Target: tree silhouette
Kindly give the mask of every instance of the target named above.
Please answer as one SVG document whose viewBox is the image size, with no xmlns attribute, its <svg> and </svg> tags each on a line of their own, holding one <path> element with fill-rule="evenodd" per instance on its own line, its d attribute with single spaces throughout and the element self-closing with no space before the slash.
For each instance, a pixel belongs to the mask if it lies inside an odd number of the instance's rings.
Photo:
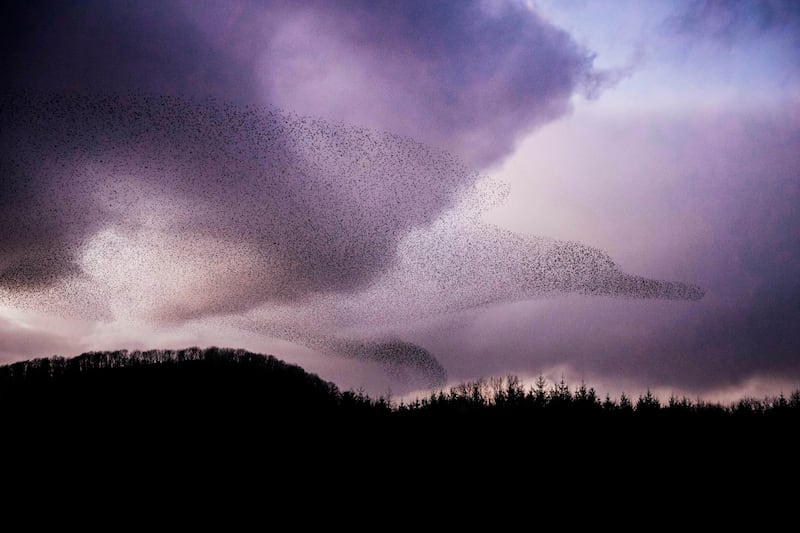
<svg viewBox="0 0 800 533">
<path fill-rule="evenodd" d="M 660 411 L 661 405 L 659 401 L 648 388 L 646 394 L 639 397 L 637 401 L 635 410 L 638 415 L 651 415 Z"/>
<path fill-rule="evenodd" d="M 401 400 L 395 407 L 390 393 L 373 399 L 362 390 L 340 391 L 335 385 L 276 358 L 233 349 L 195 347 L 182 350 L 91 352 L 72 358 L 52 357 L 0 366 L 0 419 L 8 435 L 63 434 L 106 435 L 149 436 L 189 435 L 203 440 L 221 435 L 266 435 L 279 440 L 287 435 L 321 435 L 336 428 L 393 429 L 395 438 L 408 439 L 449 428 L 459 432 L 487 431 L 487 435 L 506 434 L 512 427 L 518 436 L 540 434 L 555 422 L 562 428 L 633 428 L 644 420 L 679 432 L 738 427 L 793 427 L 800 419 L 800 391 L 765 399 L 744 398 L 728 406 L 672 396 L 663 404 L 649 389 L 633 403 L 624 392 L 616 401 L 607 394 L 602 402 L 594 389 L 582 381 L 573 392 L 564 378 L 549 387 L 541 374 L 528 389 L 517 375 L 468 382 L 431 392 L 427 397 Z"/>
<path fill-rule="evenodd" d="M 620 395 L 619 404 L 619 412 L 623 414 L 628 414 L 633 412 L 633 405 L 628 397 L 624 392 Z"/>
</svg>

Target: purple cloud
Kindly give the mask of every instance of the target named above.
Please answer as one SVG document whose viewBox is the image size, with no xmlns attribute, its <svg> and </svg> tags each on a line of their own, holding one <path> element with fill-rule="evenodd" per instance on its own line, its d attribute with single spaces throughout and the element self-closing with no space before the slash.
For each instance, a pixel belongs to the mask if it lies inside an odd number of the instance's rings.
<svg viewBox="0 0 800 533">
<path fill-rule="evenodd" d="M 123 4 L 89 0 L 81 3 L 11 2 L 6 7 L 3 68 L 13 88 L 59 90 L 132 92 L 184 96 L 216 96 L 235 103 L 273 104 L 294 111 L 398 133 L 451 151 L 472 165 L 487 166 L 510 153 L 518 136 L 569 111 L 571 95 L 581 91 L 596 92 L 599 85 L 609 84 L 609 74 L 592 69 L 593 54 L 519 2 L 301 2 L 294 3 L 234 1 L 224 3 L 168 2 L 147 1 Z"/>
<path fill-rule="evenodd" d="M 521 4 L 469 2 L 228 3 L 152 2 L 122 3 L 90 2 L 73 4 L 9 3 L 2 66 L 10 82 L 0 108 L 0 222 L 6 231 L 0 246 L 0 297 L 12 305 L 28 306 L 31 296 L 46 290 L 93 309 L 100 295 L 111 315 L 125 305 L 133 316 L 169 323 L 293 306 L 305 309 L 311 318 L 287 325 L 311 331 L 291 339 L 314 347 L 321 337 L 331 352 L 387 363 L 399 376 L 411 369 L 441 382 L 444 369 L 422 348 L 386 337 L 362 334 L 357 341 L 336 337 L 330 329 L 345 323 L 389 323 L 401 316 L 418 318 L 506 301 L 568 293 L 696 300 L 704 294 L 696 286 L 647 279 L 622 272 L 604 252 L 576 243 L 529 239 L 450 216 L 473 192 L 481 174 L 471 169 L 499 162 L 523 133 L 565 114 L 575 92 L 593 92 L 610 78 L 592 69 L 592 56 L 564 33 Z M 274 333 L 287 324 L 265 321 L 264 332 Z M 406 291 L 426 287 L 415 301 Z"/>
<path fill-rule="evenodd" d="M 475 166 L 493 164 L 511 151 L 518 136 L 569 111 L 571 96 L 577 91 L 592 91 L 608 82 L 607 74 L 593 71 L 591 53 L 578 45 L 567 33 L 550 24 L 520 2 L 359 2 L 331 3 L 321 3 L 287 15 L 286 24 L 276 32 L 266 49 L 263 60 L 269 67 L 260 78 L 272 101 L 284 107 L 382 129 L 387 129 L 451 151 Z"/>
<path fill-rule="evenodd" d="M 800 6 L 797 2 L 781 0 L 689 0 L 667 21 L 668 27 L 677 33 L 699 39 L 708 39 L 729 44 L 744 39 L 752 39 L 767 35 L 785 34 L 796 40 L 800 24 Z"/>
</svg>

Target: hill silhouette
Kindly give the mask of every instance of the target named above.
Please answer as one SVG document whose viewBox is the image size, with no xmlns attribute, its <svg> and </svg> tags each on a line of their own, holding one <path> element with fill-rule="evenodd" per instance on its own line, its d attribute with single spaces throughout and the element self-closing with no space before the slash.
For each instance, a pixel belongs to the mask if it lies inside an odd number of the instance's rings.
<svg viewBox="0 0 800 533">
<path fill-rule="evenodd" d="M 549 386 L 542 377 L 529 389 L 516 377 L 462 384 L 410 402 L 393 402 L 340 388 L 279 359 L 242 350 L 189 348 L 184 350 L 94 352 L 67 359 L 59 357 L 26 361 L 0 367 L 0 448 L 9 465 L 22 470 L 22 474 L 68 466 L 69 476 L 81 476 L 84 468 L 100 471 L 109 465 L 131 476 L 173 469 L 190 479 L 256 468 L 266 476 L 297 470 L 318 479 L 319 475 L 349 476 L 353 467 L 380 479 L 381 468 L 402 477 L 408 468 L 418 472 L 461 472 L 464 466 L 492 469 L 499 461 L 524 466 L 531 475 L 557 474 L 559 468 L 618 476 L 620 467 L 635 473 L 643 463 L 666 475 L 675 464 L 692 465 L 727 476 L 751 460 L 753 473 L 770 464 L 782 468 L 797 462 L 791 443 L 800 418 L 800 393 L 761 400 L 743 399 L 729 407 L 674 397 L 663 403 L 649 392 L 637 399 L 600 397 L 583 383 L 572 390 L 564 381 Z"/>
<path fill-rule="evenodd" d="M 169 432 L 217 427 L 242 428 L 264 422 L 292 423 L 308 417 L 320 420 L 346 415 L 370 416 L 388 412 L 388 404 L 382 400 L 374 401 L 365 395 L 339 391 L 335 385 L 277 358 L 243 351 L 213 347 L 206 349 L 92 352 L 68 359 L 57 357 L 30 360 L 0 367 L 0 413 L 7 423 L 23 426 L 35 424 L 38 429 L 62 426 L 90 429 L 100 427 L 123 428 L 127 430 Z"/>
<path fill-rule="evenodd" d="M 72 358 L 57 357 L 36 359 L 0 366 L 0 414 L 6 420 L 24 424 L 32 420 L 55 422 L 145 422 L 149 424 L 200 423 L 244 423 L 253 419 L 290 422 L 302 419 L 326 420 L 348 418 L 390 419 L 401 421 L 510 419 L 536 421 L 576 420 L 586 424 L 601 420 L 605 423 L 717 423 L 788 419 L 797 420 L 800 415 L 800 391 L 774 398 L 757 399 L 745 398 L 729 406 L 674 397 L 663 403 L 649 391 L 635 400 L 623 395 L 618 399 L 602 398 L 583 382 L 573 390 L 564 380 L 549 386 L 542 376 L 528 389 L 517 376 L 461 384 L 414 401 L 392 405 L 390 398 L 372 398 L 361 392 L 341 391 L 337 386 L 273 356 L 213 347 L 205 349 L 91 352 Z"/>
</svg>

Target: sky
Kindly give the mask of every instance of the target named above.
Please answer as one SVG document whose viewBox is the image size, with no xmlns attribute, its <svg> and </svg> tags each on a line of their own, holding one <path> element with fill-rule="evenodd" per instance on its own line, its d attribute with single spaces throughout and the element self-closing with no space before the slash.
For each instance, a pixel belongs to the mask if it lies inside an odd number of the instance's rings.
<svg viewBox="0 0 800 533">
<path fill-rule="evenodd" d="M 490 0 L 473 2 L 172 1 L 84 2 L 6 2 L 0 30 L 5 84 L 0 124 L 0 362 L 92 350 L 229 346 L 276 354 L 344 387 L 405 395 L 466 380 L 509 374 L 586 382 L 603 394 L 644 391 L 722 399 L 787 392 L 800 386 L 800 47 L 800 5 L 789 0 L 713 1 Z"/>
</svg>

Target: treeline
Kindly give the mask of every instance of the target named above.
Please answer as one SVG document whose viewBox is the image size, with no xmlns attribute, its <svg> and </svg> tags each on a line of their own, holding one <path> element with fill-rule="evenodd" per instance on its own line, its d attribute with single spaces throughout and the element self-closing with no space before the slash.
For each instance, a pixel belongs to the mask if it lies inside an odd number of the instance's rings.
<svg viewBox="0 0 800 533">
<path fill-rule="evenodd" d="M 781 394 L 775 397 L 755 398 L 744 398 L 728 405 L 674 396 L 663 402 L 649 390 L 634 400 L 623 392 L 617 400 L 607 395 L 601 398 L 594 389 L 583 382 L 572 390 L 564 379 L 550 386 L 543 376 L 538 377 L 533 386 L 526 388 L 519 377 L 511 375 L 505 378 L 496 378 L 460 384 L 445 391 L 432 392 L 428 397 L 410 402 L 402 402 L 395 408 L 398 413 L 445 412 L 456 414 L 501 413 L 508 414 L 539 413 L 572 414 L 585 416 L 642 417 L 658 416 L 669 417 L 705 416 L 724 417 L 752 417 L 763 416 L 800 415 L 800 390 L 796 390 L 788 396 Z"/>
<path fill-rule="evenodd" d="M 243 416 L 312 414 L 410 418 L 484 416 L 545 416 L 623 419 L 627 417 L 696 418 L 743 418 L 800 416 L 800 391 L 764 399 L 744 398 L 728 406 L 673 396 L 663 402 L 649 391 L 635 399 L 623 394 L 618 398 L 600 397 L 594 389 L 582 383 L 573 389 L 563 380 L 551 385 L 541 376 L 529 388 L 516 376 L 477 381 L 434 392 L 424 398 L 396 403 L 388 396 L 373 398 L 362 392 L 342 391 L 334 384 L 274 357 L 237 350 L 212 347 L 207 349 L 91 352 L 72 358 L 55 357 L 30 360 L 0 367 L 0 415 L 13 416 L 17 413 L 60 414 L 114 414 L 140 412 L 154 416 L 213 416 L 222 413 L 229 417 Z"/>
<path fill-rule="evenodd" d="M 367 413 L 391 410 L 383 398 L 374 400 L 362 393 L 339 390 L 336 385 L 307 372 L 298 366 L 286 363 L 274 357 L 238 350 L 213 347 L 205 349 L 195 348 L 179 350 L 91 352 L 72 358 L 55 357 L 37 359 L 0 366 L 0 414 L 10 416 L 24 413 L 56 417 L 97 416 L 144 415 L 151 419 L 212 417 L 233 419 L 266 414 L 275 416 L 286 415 L 343 412 Z"/>
</svg>

